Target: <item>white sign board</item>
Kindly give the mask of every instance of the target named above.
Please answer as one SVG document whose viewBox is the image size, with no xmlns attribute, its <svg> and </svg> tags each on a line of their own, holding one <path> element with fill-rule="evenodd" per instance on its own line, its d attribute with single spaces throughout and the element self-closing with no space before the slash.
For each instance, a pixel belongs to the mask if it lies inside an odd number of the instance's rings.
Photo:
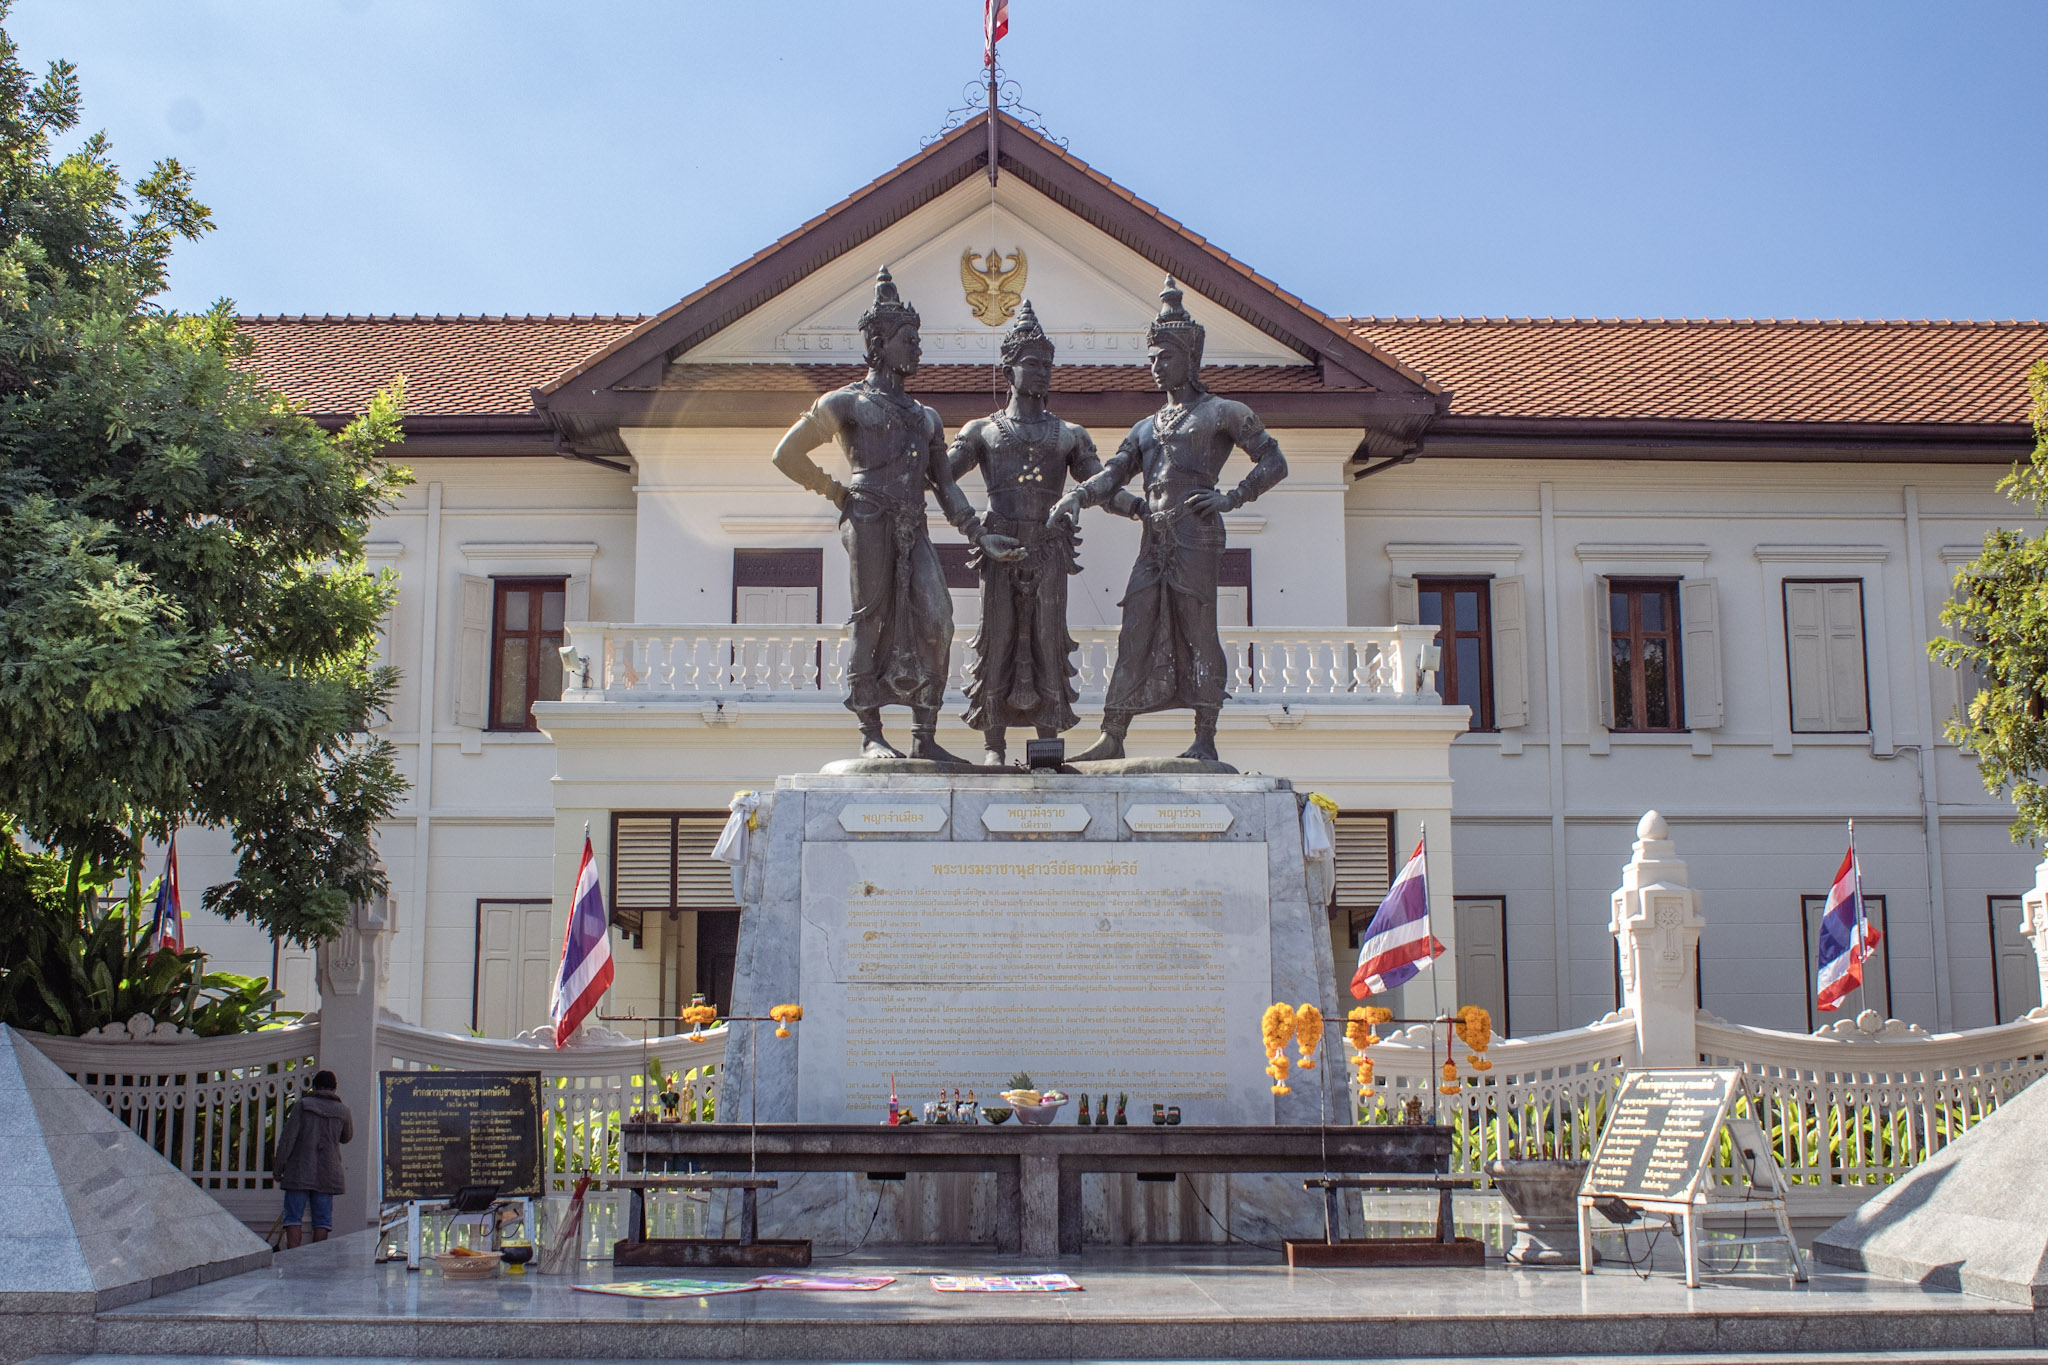
<svg viewBox="0 0 2048 1365">
<path fill-rule="evenodd" d="M 1260 1014 L 1272 998 L 1266 843 L 808 842 L 803 849 L 801 965 L 806 1016 L 798 1035 L 798 1119 L 805 1122 L 876 1122 L 885 1116 L 890 1079 L 912 1104 L 956 1087 L 990 1103 L 1015 1071 L 1027 1071 L 1041 1089 L 1128 1095 L 1138 1116 L 1155 1101 L 1180 1105 L 1189 1123 L 1272 1123 L 1275 1111 L 1257 1038 Z"/>
<path fill-rule="evenodd" d="M 1125 810 L 1125 824 L 1134 831 L 1148 833 L 1219 833 L 1227 831 L 1233 823 L 1234 815 L 1229 807 L 1217 804 L 1133 804 Z"/>
<path fill-rule="evenodd" d="M 938 831 L 944 829 L 948 821 L 946 806 L 932 803 L 911 804 L 859 804 L 846 806 L 839 812 L 839 822 L 846 832 L 860 834 L 895 834 Z"/>
<path fill-rule="evenodd" d="M 1053 804 L 1024 802 L 991 804 L 982 812 L 982 823 L 991 832 L 1014 833 L 1076 833 L 1085 830 L 1091 818 L 1086 807 L 1079 804 Z"/>
</svg>

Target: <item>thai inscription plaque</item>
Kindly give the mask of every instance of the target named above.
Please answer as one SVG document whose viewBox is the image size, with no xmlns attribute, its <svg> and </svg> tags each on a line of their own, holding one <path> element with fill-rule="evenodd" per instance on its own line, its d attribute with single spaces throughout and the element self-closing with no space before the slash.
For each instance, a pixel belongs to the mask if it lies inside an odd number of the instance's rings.
<svg viewBox="0 0 2048 1365">
<path fill-rule="evenodd" d="M 541 1196 L 540 1072 L 384 1071 L 379 1076 L 383 1155 L 383 1199 L 388 1202 L 447 1198 L 466 1186 L 496 1185 L 500 1197 Z"/>
<path fill-rule="evenodd" d="M 1732 1070 L 1656 1070 L 1634 1072 L 1625 1079 L 1594 1153 L 1581 1194 L 1647 1204 L 1689 1203 L 1715 1152 L 1721 1127 L 1736 1092 L 1738 1073 Z"/>
</svg>

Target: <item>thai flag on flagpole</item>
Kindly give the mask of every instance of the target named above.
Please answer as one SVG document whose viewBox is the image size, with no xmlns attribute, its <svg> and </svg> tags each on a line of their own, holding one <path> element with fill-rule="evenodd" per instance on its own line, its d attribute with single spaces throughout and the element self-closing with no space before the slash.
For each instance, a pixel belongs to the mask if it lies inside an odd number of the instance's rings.
<svg viewBox="0 0 2048 1365">
<path fill-rule="evenodd" d="M 555 1047 L 561 1048 L 596 1007 L 602 995 L 613 985 L 614 969 L 608 934 L 608 919 L 587 825 L 584 847 L 551 1006 Z"/>
<path fill-rule="evenodd" d="M 165 867 L 154 898 L 149 936 L 154 945 L 154 951 L 182 952 L 185 947 L 178 879 L 175 834 L 173 830 L 167 849 Z"/>
<path fill-rule="evenodd" d="M 1426 839 L 1419 841 L 1412 856 L 1394 882 L 1364 934 L 1356 971 L 1351 982 L 1351 993 L 1358 999 L 1396 989 L 1417 975 L 1447 948 L 1431 934 L 1426 876 Z"/>
<path fill-rule="evenodd" d="M 1863 984 L 1863 965 L 1881 941 L 1882 935 L 1868 920 L 1860 886 L 1860 870 L 1855 853 L 1852 822 L 1850 847 L 1830 889 L 1820 926 L 1817 980 L 1817 1008 L 1822 1011 L 1838 1011 L 1843 998 Z"/>
<path fill-rule="evenodd" d="M 984 0 L 984 34 L 985 38 L 984 67 L 993 67 L 996 63 L 996 45 L 1009 32 L 1008 0 Z"/>
</svg>

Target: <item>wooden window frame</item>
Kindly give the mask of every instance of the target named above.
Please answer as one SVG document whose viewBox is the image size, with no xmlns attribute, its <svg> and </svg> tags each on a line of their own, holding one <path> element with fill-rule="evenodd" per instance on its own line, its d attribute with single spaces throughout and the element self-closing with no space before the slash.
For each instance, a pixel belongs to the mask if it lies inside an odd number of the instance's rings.
<svg viewBox="0 0 2048 1365">
<path fill-rule="evenodd" d="M 472 1011 L 470 1027 L 473 1032 L 481 1028 L 481 971 L 483 956 L 483 931 L 486 906 L 502 905 L 525 906 L 545 905 L 552 907 L 552 900 L 544 897 L 477 897 L 475 903 L 472 964 Z"/>
<path fill-rule="evenodd" d="M 1504 893 L 1453 893 L 1453 915 L 1455 920 L 1457 903 L 1463 901 L 1485 901 L 1497 903 L 1500 909 L 1502 948 L 1501 963 L 1502 985 L 1502 1004 L 1500 1018 L 1494 1022 L 1494 1032 L 1503 1039 L 1511 1038 L 1512 978 L 1512 958 L 1507 949 L 1507 933 L 1508 927 L 1507 904 L 1508 896 Z"/>
<path fill-rule="evenodd" d="M 1823 1025 L 1818 1012 L 1816 998 L 1818 927 L 1826 906 L 1827 894 L 1819 893 L 1800 895 L 1805 1007 L 1808 1033 Z M 1887 894 L 1865 892 L 1863 896 L 1867 920 L 1877 928 L 1882 936 L 1874 957 L 1865 960 L 1865 981 L 1870 982 L 1873 964 L 1883 983 L 1883 997 L 1876 1007 L 1887 1017 L 1891 1017 L 1893 990 L 1890 968 L 1891 927 L 1888 918 Z M 1845 1000 L 1845 1009 L 1832 1012 L 1835 1019 L 1854 1018 L 1855 1001 L 1853 992 Z"/>
<path fill-rule="evenodd" d="M 1607 594 L 1600 607 L 1608 613 L 1609 657 L 1600 662 L 1612 674 L 1612 641 L 1626 641 L 1630 647 L 1630 724 L 1622 725 L 1623 699 L 1617 687 L 1614 698 L 1612 732 L 1624 734 L 1671 734 L 1687 732 L 1683 679 L 1683 624 L 1680 617 L 1680 579 L 1655 577 L 1611 577 L 1606 580 Z M 1660 639 L 1666 643 L 1667 712 L 1671 723 L 1655 727 L 1647 723 L 1648 700 L 1644 666 L 1644 642 Z M 1654 592 L 1664 599 L 1668 624 L 1661 630 L 1646 632 L 1641 627 L 1641 603 L 1644 596 Z M 1619 630 L 1613 628 L 1612 603 L 1614 595 L 1626 595 L 1630 600 L 1627 629 Z"/>
<path fill-rule="evenodd" d="M 1345 942 L 1355 951 L 1360 945 L 1363 932 L 1383 902 L 1385 890 L 1390 888 L 1404 861 L 1397 846 L 1398 828 L 1396 812 L 1383 810 L 1344 810 L 1336 817 L 1337 821 L 1383 820 L 1386 830 L 1385 842 L 1387 861 L 1385 885 L 1380 899 L 1364 907 L 1340 902 L 1341 880 L 1333 882 L 1327 913 L 1333 921 L 1339 914 L 1345 915 Z"/>
<path fill-rule="evenodd" d="M 738 623 L 738 601 L 740 590 L 746 587 L 809 587 L 816 592 L 816 622 L 822 623 L 823 577 L 823 548 L 736 548 L 733 552 L 732 588 L 729 619 Z"/>
<path fill-rule="evenodd" d="M 501 665 L 503 643 L 508 637 L 504 622 L 506 593 L 520 591 L 542 594 L 552 591 L 562 595 L 564 627 L 567 623 L 567 576 L 492 577 L 491 628 L 488 659 L 489 683 L 485 730 L 506 733 L 531 733 L 540 730 L 530 708 L 539 699 L 542 655 L 547 634 L 540 625 L 543 613 L 537 600 L 529 611 L 529 626 L 522 634 L 528 639 L 527 677 L 524 682 L 528 698 L 523 725 L 504 724 L 499 716 L 504 684 Z M 566 629 L 556 631 L 556 650 L 566 639 Z"/>
<path fill-rule="evenodd" d="M 1460 639 L 1473 638 L 1479 647 L 1479 675 L 1469 732 L 1497 733 L 1493 647 L 1492 594 L 1493 580 L 1490 575 L 1417 575 L 1418 623 L 1437 625 L 1440 665 L 1437 674 L 1437 692 L 1449 702 L 1447 687 L 1456 677 L 1456 644 Z M 1472 591 L 1478 600 L 1478 623 L 1472 631 L 1459 630 L 1455 624 L 1454 593 Z M 1437 624 L 1422 621 L 1421 601 L 1434 596 L 1440 620 Z M 1444 609 L 1447 600 L 1454 608 L 1447 614 Z"/>
<path fill-rule="evenodd" d="M 1991 953 L 1991 976 L 1994 1012 L 1994 1023 L 2015 1022 L 2024 1015 L 2017 1016 L 2011 1022 L 2005 1019 L 2006 1010 L 1999 982 L 1999 932 L 1998 915 L 2000 902 L 2010 901 L 2020 904 L 2023 924 L 2025 912 L 2025 894 L 1995 893 L 1986 896 L 1988 941 Z"/>
<path fill-rule="evenodd" d="M 1872 734 L 1874 720 L 1870 695 L 1869 638 L 1867 605 L 1864 579 L 1860 577 L 1788 577 L 1780 580 L 1780 617 L 1785 636 L 1787 727 L 1791 735 L 1832 734 Z M 1856 586 L 1859 623 L 1859 642 L 1862 652 L 1863 703 L 1865 724 L 1861 728 L 1805 729 L 1799 725 L 1799 696 L 1796 676 L 1793 670 L 1793 643 L 1790 594 L 1794 586 L 1852 586 Z M 1821 630 L 1825 633 L 1826 625 L 1824 617 Z"/>
</svg>

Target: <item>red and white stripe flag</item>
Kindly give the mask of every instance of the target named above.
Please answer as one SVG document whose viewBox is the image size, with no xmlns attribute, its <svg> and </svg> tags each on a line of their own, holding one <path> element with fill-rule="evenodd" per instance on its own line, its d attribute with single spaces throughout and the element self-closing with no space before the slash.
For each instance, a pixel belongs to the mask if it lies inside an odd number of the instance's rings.
<svg viewBox="0 0 2048 1365">
<path fill-rule="evenodd" d="M 587 831 L 551 1007 L 555 1047 L 561 1048 L 596 1007 L 604 992 L 613 985 L 614 967 L 608 936 L 608 918 L 589 835 Z"/>
<path fill-rule="evenodd" d="M 993 67 L 996 63 L 996 45 L 1009 32 L 1009 0 L 984 0 L 984 34 L 985 38 L 984 67 Z"/>
</svg>

